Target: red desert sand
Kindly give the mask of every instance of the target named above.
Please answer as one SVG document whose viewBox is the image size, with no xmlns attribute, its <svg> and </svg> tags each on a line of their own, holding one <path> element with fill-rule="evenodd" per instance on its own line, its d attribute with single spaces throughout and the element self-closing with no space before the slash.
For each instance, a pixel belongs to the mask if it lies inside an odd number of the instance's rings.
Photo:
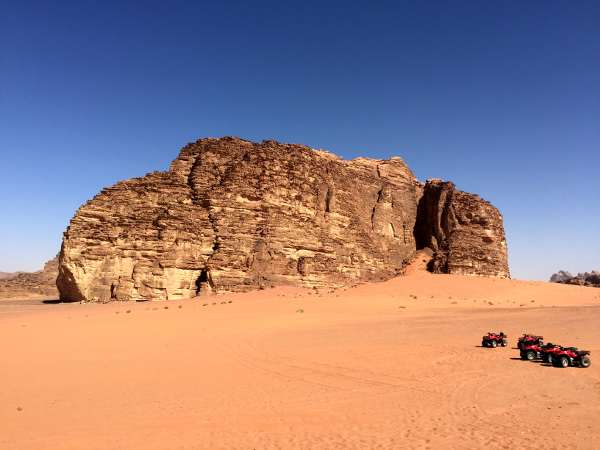
<svg viewBox="0 0 600 450">
<path fill-rule="evenodd" d="M 599 289 L 546 283 L 450 275 L 433 275 L 423 271 L 421 260 L 409 268 L 407 275 L 387 282 L 333 290 L 283 287 L 258 292 L 168 302 L 91 304 L 43 304 L 39 301 L 0 301 L 0 449 L 63 448 L 325 449 L 448 448 L 563 448 L 596 449 L 600 440 L 600 295 Z M 541 334 L 548 341 L 591 351 L 591 368 L 557 368 L 538 361 L 521 361 L 515 344 L 522 333 Z M 508 347 L 482 348 L 481 337 L 489 331 L 508 334 Z"/>
</svg>

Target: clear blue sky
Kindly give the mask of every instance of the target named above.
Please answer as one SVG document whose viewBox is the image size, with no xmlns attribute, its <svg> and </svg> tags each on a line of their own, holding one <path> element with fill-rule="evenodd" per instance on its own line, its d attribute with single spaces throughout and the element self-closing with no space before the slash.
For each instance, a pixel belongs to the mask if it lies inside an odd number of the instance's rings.
<svg viewBox="0 0 600 450">
<path fill-rule="evenodd" d="M 104 187 L 157 170 L 167 170 L 182 146 L 203 137 L 235 136 L 258 142 L 269 139 L 324 149 L 348 159 L 402 157 L 421 182 L 433 177 L 453 181 L 460 190 L 479 194 L 503 213 L 512 278 L 547 281 L 560 268 L 574 273 L 600 268 L 600 1 L 499 1 L 280 1 L 49 1 L 3 0 L 0 9 L 0 271 L 38 270 L 59 251 L 63 232 L 77 209 Z"/>
</svg>

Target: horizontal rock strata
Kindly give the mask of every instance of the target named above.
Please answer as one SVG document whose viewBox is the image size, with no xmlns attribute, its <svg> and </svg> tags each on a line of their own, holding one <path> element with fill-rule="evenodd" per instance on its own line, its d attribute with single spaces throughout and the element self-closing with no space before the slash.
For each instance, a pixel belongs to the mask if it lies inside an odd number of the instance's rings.
<svg viewBox="0 0 600 450">
<path fill-rule="evenodd" d="M 184 146 L 168 172 L 156 172 L 143 177 L 124 181 L 104 190 L 76 212 L 64 236 L 57 284 L 62 299 L 72 301 L 144 300 L 175 299 L 217 293 L 240 292 L 277 285 L 335 286 L 358 281 L 378 281 L 397 276 L 418 247 L 425 246 L 436 250 L 435 271 L 492 276 L 509 277 L 502 218 L 495 208 L 476 196 L 455 190 L 454 185 L 437 181 L 420 184 L 400 157 L 384 160 L 358 159 L 347 161 L 329 153 L 298 145 L 264 141 L 258 144 L 236 138 L 208 139 Z"/>
</svg>

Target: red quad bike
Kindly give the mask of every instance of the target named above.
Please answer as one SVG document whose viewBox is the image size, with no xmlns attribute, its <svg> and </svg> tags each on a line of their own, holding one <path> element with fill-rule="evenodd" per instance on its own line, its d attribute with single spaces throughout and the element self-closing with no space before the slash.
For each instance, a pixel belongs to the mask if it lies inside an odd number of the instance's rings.
<svg viewBox="0 0 600 450">
<path fill-rule="evenodd" d="M 544 362 L 551 364 L 554 358 L 557 353 L 562 351 L 566 348 L 555 344 L 549 343 L 541 347 L 541 357 Z"/>
<path fill-rule="evenodd" d="M 591 353 L 586 350 L 578 350 L 574 348 L 570 347 L 571 348 L 565 348 L 561 351 L 555 353 L 552 358 L 552 364 L 557 367 L 561 367 L 565 368 L 571 365 L 578 365 L 584 368 L 588 368 L 591 363 L 590 359 L 587 355 Z"/>
<path fill-rule="evenodd" d="M 520 350 L 523 350 L 525 346 L 535 344 L 542 346 L 543 344 L 542 340 L 543 336 L 532 335 L 528 334 L 524 334 L 523 336 L 518 339 L 518 345 L 517 345 Z"/>
<path fill-rule="evenodd" d="M 520 349 L 520 353 L 521 359 L 531 361 L 537 358 L 540 358 L 543 347 L 537 344 L 529 344 Z"/>
<path fill-rule="evenodd" d="M 503 347 L 507 346 L 506 335 L 502 332 L 498 334 L 494 333 L 489 333 L 482 338 L 482 347 L 489 347 L 496 348 L 499 344 Z"/>
<path fill-rule="evenodd" d="M 538 358 L 542 358 L 546 362 L 551 362 L 552 354 L 553 352 L 562 350 L 562 347 L 549 343 L 545 345 L 531 344 L 525 345 L 520 351 L 521 359 L 530 361 Z"/>
</svg>

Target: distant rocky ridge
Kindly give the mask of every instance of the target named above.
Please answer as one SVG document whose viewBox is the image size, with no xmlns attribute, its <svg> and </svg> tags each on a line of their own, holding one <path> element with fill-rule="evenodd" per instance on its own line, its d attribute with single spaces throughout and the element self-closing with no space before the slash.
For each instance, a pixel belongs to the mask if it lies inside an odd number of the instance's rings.
<svg viewBox="0 0 600 450">
<path fill-rule="evenodd" d="M 0 282 L 0 298 L 27 298 L 44 296 L 54 296 L 58 298 L 59 293 L 56 285 L 56 281 L 58 274 L 58 255 L 46 263 L 43 269 L 32 273 L 28 272 L 5 273 L 1 271 Z"/>
<path fill-rule="evenodd" d="M 550 279 L 551 282 L 563 282 L 569 280 L 573 278 L 573 276 L 569 271 L 565 271 L 561 270 L 560 271 L 552 275 Z"/>
<path fill-rule="evenodd" d="M 0 270 L 0 280 L 8 279 L 17 277 L 20 273 L 21 274 L 30 273 L 28 272 L 21 271 L 15 272 L 1 272 Z"/>
<path fill-rule="evenodd" d="M 592 270 L 591 272 L 580 272 L 577 276 L 573 276 L 570 272 L 561 270 L 557 273 L 553 274 L 550 279 L 551 282 L 561 283 L 574 285 L 589 286 L 600 287 L 600 271 L 596 270 Z"/>
<path fill-rule="evenodd" d="M 57 284 L 61 299 L 69 301 L 152 300 L 176 299 L 218 293 L 241 292 L 284 284 L 311 286 L 333 286 L 356 282 L 381 281 L 399 275 L 418 248 L 429 248 L 436 251 L 430 267 L 435 272 L 509 278 L 506 243 L 500 212 L 476 195 L 456 190 L 453 183 L 434 179 L 420 184 L 401 158 L 395 157 L 385 161 L 360 158 L 348 162 L 326 151 L 313 150 L 305 146 L 267 141 L 254 143 L 233 137 L 202 139 L 183 148 L 168 172 L 154 172 L 145 177 L 127 180 L 105 189 L 77 211 L 64 235 L 60 257 Z"/>
</svg>

